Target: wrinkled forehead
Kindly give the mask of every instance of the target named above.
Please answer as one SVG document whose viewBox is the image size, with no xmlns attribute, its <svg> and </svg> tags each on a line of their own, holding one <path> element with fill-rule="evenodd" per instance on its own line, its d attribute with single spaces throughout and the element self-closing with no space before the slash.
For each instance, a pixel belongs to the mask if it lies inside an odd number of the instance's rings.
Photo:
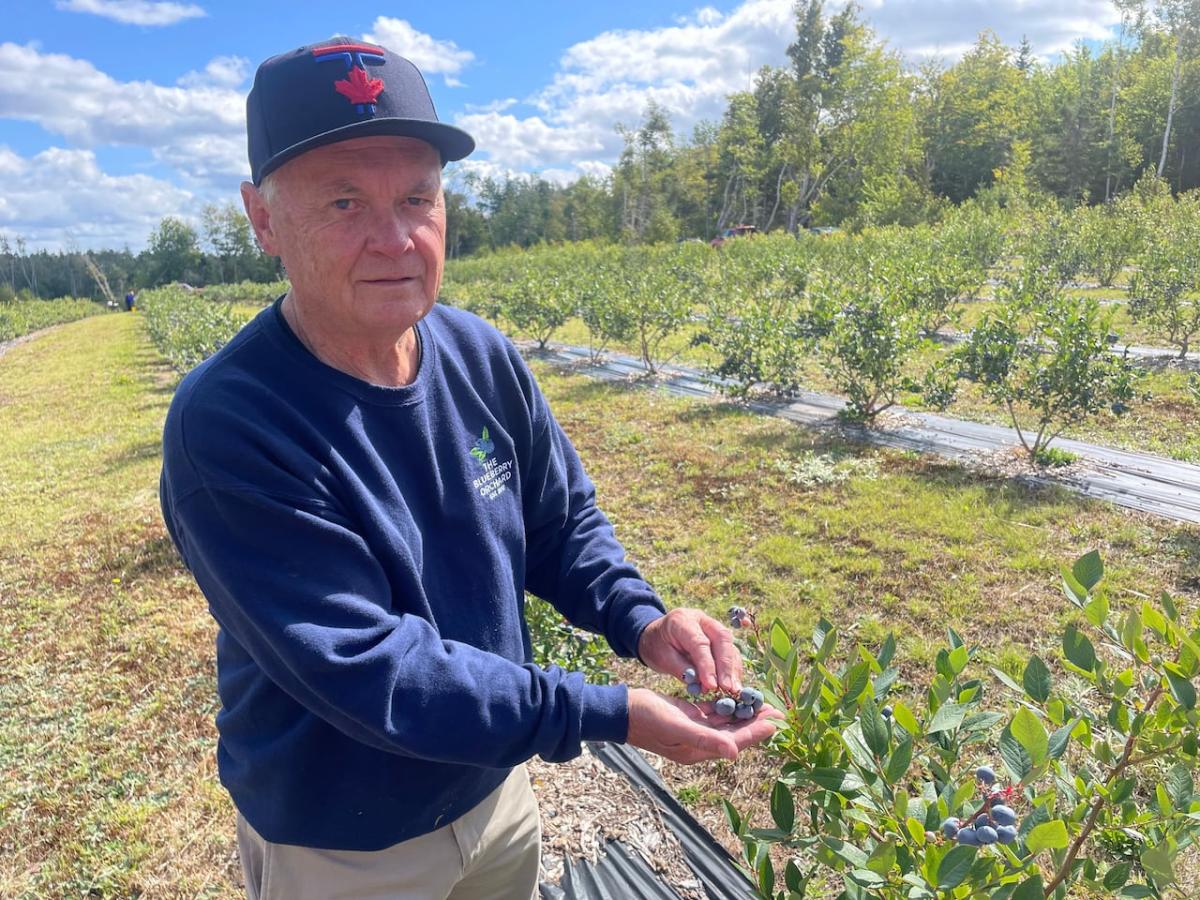
<svg viewBox="0 0 1200 900">
<path fill-rule="evenodd" d="M 328 144 L 306 152 L 283 164 L 277 171 L 284 178 L 278 179 L 280 184 L 363 186 L 362 182 L 377 182 L 385 179 L 400 181 L 414 188 L 435 189 L 441 185 L 441 159 L 437 150 L 426 142 L 415 138 L 395 136 L 371 136 Z"/>
</svg>

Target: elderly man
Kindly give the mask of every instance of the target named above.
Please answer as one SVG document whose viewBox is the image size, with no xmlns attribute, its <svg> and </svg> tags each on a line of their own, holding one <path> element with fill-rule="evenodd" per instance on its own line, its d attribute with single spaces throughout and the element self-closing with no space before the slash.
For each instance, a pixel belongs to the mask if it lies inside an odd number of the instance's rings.
<svg viewBox="0 0 1200 900">
<path fill-rule="evenodd" d="M 665 611 L 652 589 L 625 558 L 576 455 L 519 355 L 495 329 L 468 313 L 435 305 L 443 268 L 445 220 L 440 168 L 473 151 L 470 135 L 438 121 L 424 81 L 412 64 L 382 48 L 340 38 L 272 58 L 259 67 L 247 104 L 251 178 L 241 189 L 246 209 L 261 245 L 285 264 L 292 288 L 181 382 L 165 424 L 161 499 L 167 527 L 217 620 L 219 772 L 238 810 L 238 838 L 249 897 L 529 898 L 536 888 L 539 833 L 536 806 L 522 762 L 536 755 L 557 762 L 579 755 L 583 740 L 625 741 L 682 762 L 729 757 L 772 734 L 774 710 L 742 722 L 643 689 L 585 684 L 582 675 L 534 665 L 522 610 L 525 590 L 550 600 L 574 624 L 603 633 L 616 652 L 676 677 L 692 665 L 705 691 L 740 689 L 741 662 L 726 628 L 697 610 Z"/>
</svg>

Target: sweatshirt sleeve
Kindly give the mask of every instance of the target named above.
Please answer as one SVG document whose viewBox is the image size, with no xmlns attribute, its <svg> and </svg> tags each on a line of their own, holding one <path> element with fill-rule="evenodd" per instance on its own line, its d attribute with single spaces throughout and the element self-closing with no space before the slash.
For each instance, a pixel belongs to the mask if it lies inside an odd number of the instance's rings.
<svg viewBox="0 0 1200 900">
<path fill-rule="evenodd" d="M 531 384 L 534 432 L 529 464 L 522 487 L 527 537 L 526 588 L 551 603 L 573 624 L 604 635 L 611 647 L 622 657 L 636 657 L 639 638 L 647 625 L 665 614 L 663 603 L 626 556 L 607 517 L 596 504 L 595 487 L 585 472 L 574 447 L 552 414 L 536 384 Z"/>
<path fill-rule="evenodd" d="M 588 685 L 580 674 L 514 662 L 466 644 L 442 639 L 431 622 L 419 616 L 394 612 L 385 573 L 360 535 L 332 508 L 318 502 L 300 503 L 253 490 L 201 487 L 175 502 L 163 493 L 172 535 L 222 628 L 247 651 L 266 675 L 299 703 L 351 737 L 379 749 L 425 759 L 490 767 L 509 767 L 537 755 L 556 762 L 577 756 L 582 740 L 624 741 L 629 727 L 625 687 Z"/>
</svg>

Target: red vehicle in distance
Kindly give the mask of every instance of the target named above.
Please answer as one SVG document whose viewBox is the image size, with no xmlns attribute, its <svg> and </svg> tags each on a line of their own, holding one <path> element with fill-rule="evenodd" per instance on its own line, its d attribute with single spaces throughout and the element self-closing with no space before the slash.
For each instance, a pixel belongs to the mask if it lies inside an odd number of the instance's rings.
<svg viewBox="0 0 1200 900">
<path fill-rule="evenodd" d="M 755 225 L 740 224 L 723 229 L 719 235 L 710 241 L 710 245 L 717 248 L 730 239 L 756 233 L 757 229 Z"/>
</svg>

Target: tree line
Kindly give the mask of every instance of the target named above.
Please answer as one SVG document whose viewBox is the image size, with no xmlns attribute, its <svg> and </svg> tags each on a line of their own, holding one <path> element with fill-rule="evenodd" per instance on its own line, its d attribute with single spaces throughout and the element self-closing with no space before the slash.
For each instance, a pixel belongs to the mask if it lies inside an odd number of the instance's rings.
<svg viewBox="0 0 1200 900">
<path fill-rule="evenodd" d="M 677 140 L 667 111 L 651 103 L 637 127 L 620 128 L 625 147 L 609 178 L 584 177 L 565 187 L 535 177 L 467 179 L 477 204 L 451 210 L 450 249 L 460 255 L 486 248 L 588 239 L 644 243 L 714 236 L 729 225 L 746 223 L 762 230 L 904 224 L 938 221 L 949 207 L 986 191 L 1014 185 L 1070 205 L 1108 202 L 1151 171 L 1178 193 L 1200 186 L 1200 182 L 1200 0 L 1114 0 L 1121 21 L 1110 41 L 1098 46 L 1081 42 L 1052 64 L 1037 60 L 1027 39 L 1013 48 L 988 31 L 953 66 L 931 62 L 913 69 L 876 34 L 853 2 L 831 16 L 821 0 L 801 0 L 795 5 L 794 34 L 785 65 L 761 67 L 750 90 L 731 95 L 720 121 L 699 123 L 688 140 Z"/>
<path fill-rule="evenodd" d="M 712 237 L 734 223 L 793 233 L 816 226 L 864 227 L 938 222 L 955 205 L 987 193 L 1002 205 L 1013 192 L 1071 205 L 1107 203 L 1152 173 L 1180 194 L 1200 183 L 1200 0 L 1113 0 L 1121 21 L 1112 38 L 1099 46 L 1081 42 L 1053 64 L 1037 60 L 1027 40 L 1012 48 L 988 31 L 952 66 L 931 62 L 912 68 L 877 35 L 853 2 L 831 15 L 822 0 L 798 0 L 785 65 L 761 67 L 750 90 L 731 95 L 719 121 L 699 123 L 687 140 L 678 139 L 666 110 L 651 102 L 636 127 L 617 126 L 625 143 L 610 176 L 585 176 L 565 186 L 535 175 L 504 179 L 466 176 L 464 191 L 447 190 L 447 256 L 454 258 L 508 246 L 588 240 L 641 244 Z M 107 250 L 89 254 L 116 293 L 177 281 L 196 285 L 280 279 L 279 262 L 261 252 L 238 204 L 206 206 L 199 229 L 174 216 L 162 220 L 142 252 Z M 74 250 L 27 252 L 22 240 L 0 237 L 0 296 L 104 296 L 84 257 Z"/>
</svg>

